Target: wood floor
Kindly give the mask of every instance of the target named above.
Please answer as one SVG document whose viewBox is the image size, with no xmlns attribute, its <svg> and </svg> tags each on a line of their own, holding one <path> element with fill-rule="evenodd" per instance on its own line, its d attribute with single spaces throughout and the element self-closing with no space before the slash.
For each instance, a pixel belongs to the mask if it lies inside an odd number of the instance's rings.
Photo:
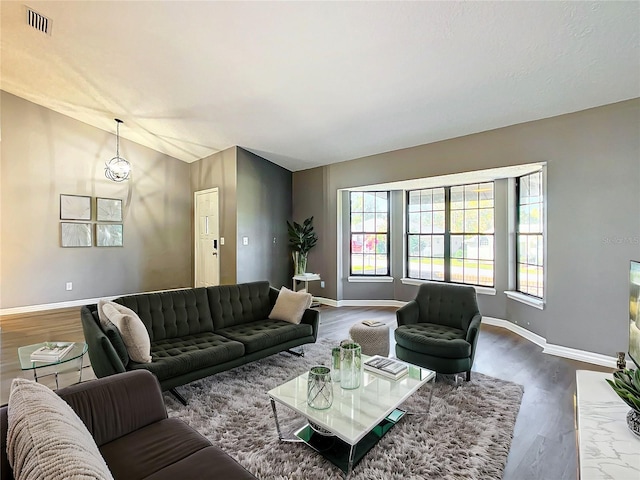
<svg viewBox="0 0 640 480">
<path fill-rule="evenodd" d="M 581 369 L 612 371 L 605 368 L 543 354 L 541 348 L 514 334 L 501 328 L 482 325 L 473 371 L 515 382 L 524 386 L 524 395 L 504 476 L 504 480 L 577 480 L 577 463 L 574 409 L 575 371 Z M 31 372 L 21 372 L 17 357 L 17 347 L 44 341 L 84 341 L 78 307 L 59 310 L 0 317 L 0 404 L 8 401 L 11 379 L 18 376 L 32 378 Z M 368 318 L 377 319 L 389 324 L 392 331 L 395 326 L 395 307 L 345 307 L 337 308 L 322 306 L 320 336 L 337 340 L 348 337 L 348 328 L 357 321 Z M 78 372 L 69 372 L 60 377 L 61 386 L 77 381 Z M 94 377 L 91 367 L 83 368 L 83 380 Z"/>
</svg>

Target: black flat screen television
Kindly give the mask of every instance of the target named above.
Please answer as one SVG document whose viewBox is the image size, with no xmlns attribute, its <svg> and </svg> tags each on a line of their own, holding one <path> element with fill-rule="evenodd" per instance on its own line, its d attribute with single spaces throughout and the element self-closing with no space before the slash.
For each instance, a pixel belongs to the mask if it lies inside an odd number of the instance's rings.
<svg viewBox="0 0 640 480">
<path fill-rule="evenodd" d="M 630 281 L 629 304 L 629 341 L 628 354 L 638 368 L 640 368 L 640 261 L 630 261 Z"/>
</svg>

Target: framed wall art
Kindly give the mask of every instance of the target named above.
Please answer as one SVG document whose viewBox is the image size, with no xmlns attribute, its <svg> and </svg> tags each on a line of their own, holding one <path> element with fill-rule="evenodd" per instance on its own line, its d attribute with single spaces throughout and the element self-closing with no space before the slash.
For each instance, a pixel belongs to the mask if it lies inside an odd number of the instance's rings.
<svg viewBox="0 0 640 480">
<path fill-rule="evenodd" d="M 97 221 L 102 222 L 122 222 L 122 199 L 116 199 L 96 197 L 96 201 Z"/>
<path fill-rule="evenodd" d="M 96 224 L 96 247 L 123 247 L 123 224 Z"/>
<path fill-rule="evenodd" d="M 60 231 L 61 237 L 61 247 L 91 247 L 93 242 L 91 224 L 89 223 L 80 223 L 60 222 L 61 227 Z"/>
<path fill-rule="evenodd" d="M 91 221 L 91 196 L 86 196 L 72 195 L 60 194 L 60 220 L 82 220 Z"/>
</svg>

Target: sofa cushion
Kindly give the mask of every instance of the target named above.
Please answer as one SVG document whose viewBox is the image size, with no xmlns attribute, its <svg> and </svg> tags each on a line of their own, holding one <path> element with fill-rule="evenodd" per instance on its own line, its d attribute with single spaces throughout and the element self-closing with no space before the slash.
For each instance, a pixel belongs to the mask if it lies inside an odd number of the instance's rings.
<svg viewBox="0 0 640 480">
<path fill-rule="evenodd" d="M 130 362 L 129 368 L 133 370 L 143 368 L 152 372 L 160 380 L 182 375 L 200 369 L 224 363 L 241 357 L 246 353 L 243 344 L 220 335 L 212 333 L 201 333 L 194 335 L 186 335 L 180 338 L 166 339 L 152 343 L 151 350 L 154 361 L 149 364 Z"/>
<path fill-rule="evenodd" d="M 179 419 L 170 418 L 152 424 L 102 446 L 100 450 L 110 466 L 115 478 L 130 480 L 148 479 L 159 480 L 163 479 L 172 480 L 177 478 L 196 479 L 215 478 L 240 480 L 256 478 L 219 449 L 215 447 L 204 437 Z"/>
<path fill-rule="evenodd" d="M 47 387 L 32 381 L 18 378 L 13 380 L 9 399 L 8 413 L 7 454 L 16 480 L 43 479 L 60 480 L 74 478 L 90 478 L 96 480 L 108 480 L 113 478 L 91 435 L 82 421 L 66 402 Z"/>
<path fill-rule="evenodd" d="M 116 326 L 126 347 L 129 358 L 134 361 L 141 363 L 147 363 L 151 362 L 152 358 L 150 353 L 151 349 L 151 344 L 148 332 L 140 319 L 136 313 L 130 309 L 122 305 L 112 302 L 101 300 L 98 305 L 99 316 L 101 316 L 101 323 L 106 324 L 109 322 Z"/>
<path fill-rule="evenodd" d="M 465 339 L 465 332 L 459 329 L 438 324 L 426 323 L 419 323 L 400 326 L 395 331 L 395 337 L 397 344 L 409 350 L 418 351 L 430 355 L 445 358 L 457 359 L 470 357 L 471 353 L 471 346 Z"/>
<path fill-rule="evenodd" d="M 269 294 L 270 290 L 269 282 L 265 281 L 256 282 L 234 285 L 224 285 L 206 288 L 209 300 L 214 326 L 216 332 L 220 329 L 236 325 L 244 324 L 267 318 L 272 308 Z"/>
<path fill-rule="evenodd" d="M 299 324 L 306 309 L 310 307 L 312 302 L 312 297 L 309 293 L 303 292 L 295 292 L 290 290 L 283 286 L 280 291 L 275 304 L 268 318 L 275 320 L 280 320 L 295 324 Z"/>
<path fill-rule="evenodd" d="M 248 354 L 291 341 L 296 339 L 305 337 L 313 334 L 313 329 L 311 325 L 307 324 L 293 324 L 279 320 L 272 320 L 267 319 L 217 330 L 219 334 L 244 344 L 246 354 Z"/>
<path fill-rule="evenodd" d="M 154 293 L 135 295 L 118 298 L 114 301 L 125 306 L 136 312 L 146 327 L 152 342 L 213 331 L 213 323 L 205 288 L 196 288 Z"/>
</svg>

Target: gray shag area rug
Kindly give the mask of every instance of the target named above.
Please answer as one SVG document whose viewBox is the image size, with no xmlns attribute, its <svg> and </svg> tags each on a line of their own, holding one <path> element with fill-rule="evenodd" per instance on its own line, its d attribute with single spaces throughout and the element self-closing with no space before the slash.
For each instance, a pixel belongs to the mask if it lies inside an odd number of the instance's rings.
<svg viewBox="0 0 640 480">
<path fill-rule="evenodd" d="M 510 447 L 515 423 L 523 393 L 522 386 L 473 372 L 471 381 L 457 385 L 437 379 L 429 416 L 415 415 L 406 416 L 385 435 L 354 469 L 350 478 L 356 480 L 418 479 L 476 480 L 501 479 Z M 305 357 L 301 358 L 283 353 L 200 380 L 178 388 L 188 402 L 186 408 L 167 393 L 164 398 L 170 417 L 181 418 L 233 457 L 261 480 L 303 480 L 344 478 L 341 471 L 305 444 L 279 442 L 267 391 L 305 372 L 313 365 L 322 364 L 329 365 L 330 348 L 333 344 L 324 340 L 305 347 Z M 430 383 L 415 393 L 403 406 L 411 411 L 418 412 L 427 410 Z M 284 430 L 303 424 L 303 420 L 278 403 L 278 415 Z"/>
</svg>

